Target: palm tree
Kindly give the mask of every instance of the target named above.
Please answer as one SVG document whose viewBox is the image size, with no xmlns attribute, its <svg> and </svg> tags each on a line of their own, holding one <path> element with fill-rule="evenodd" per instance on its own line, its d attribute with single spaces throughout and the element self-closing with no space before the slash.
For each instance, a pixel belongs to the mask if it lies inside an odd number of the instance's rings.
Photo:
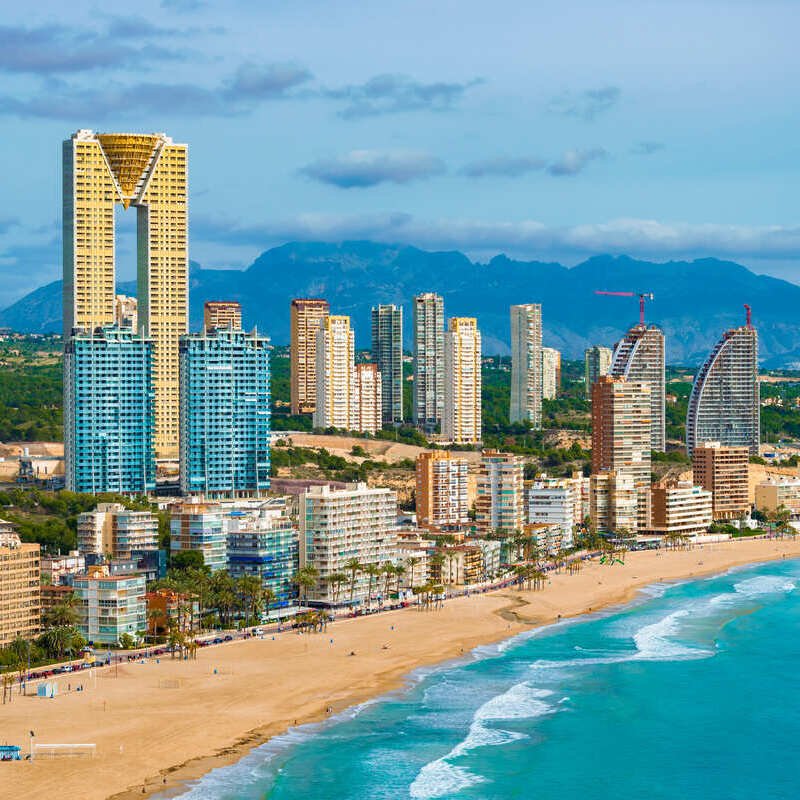
<svg viewBox="0 0 800 800">
<path fill-rule="evenodd" d="M 387 560 L 382 567 L 382 572 L 384 576 L 384 601 L 389 595 L 389 586 L 392 579 L 395 574 L 396 569 L 393 563 Z"/>
<path fill-rule="evenodd" d="M 440 552 L 436 552 L 430 557 L 429 562 L 431 573 L 431 577 L 435 579 L 441 579 L 442 567 L 446 557 Z"/>
<path fill-rule="evenodd" d="M 269 587 L 264 587 L 262 591 L 262 597 L 264 604 L 264 614 L 266 619 L 269 619 L 270 606 L 272 602 L 276 599 L 276 595 L 273 589 Z"/>
<path fill-rule="evenodd" d="M 263 586 L 260 578 L 253 575 L 244 575 L 236 580 L 236 587 L 241 598 L 245 613 L 245 624 L 249 624 L 251 620 L 256 620 L 262 606 L 263 594 Z"/>
<path fill-rule="evenodd" d="M 68 601 L 54 606 L 47 611 L 44 616 L 44 621 L 45 627 L 52 627 L 73 626 L 77 624 L 78 620 L 78 614 L 74 608 L 74 601 Z"/>
<path fill-rule="evenodd" d="M 394 567 L 394 573 L 396 580 L 396 592 L 399 599 L 400 593 L 400 588 L 401 580 L 402 576 L 406 573 L 406 568 L 401 564 Z"/>
<path fill-rule="evenodd" d="M 307 565 L 299 570 L 292 579 L 292 583 L 296 585 L 302 594 L 302 601 L 305 605 L 307 601 L 307 595 L 308 589 L 312 587 L 317 583 L 318 571 L 314 566 Z"/>
<path fill-rule="evenodd" d="M 369 579 L 368 588 L 368 596 L 367 600 L 368 604 L 371 604 L 373 591 L 372 589 L 373 585 L 373 580 L 377 581 L 382 573 L 382 570 L 380 566 L 375 564 L 369 564 L 362 568 L 367 574 Z"/>
<path fill-rule="evenodd" d="M 413 584 L 415 576 L 415 568 L 422 560 L 418 557 L 409 557 L 406 562 L 408 567 L 409 581 L 409 585 Z"/>
<path fill-rule="evenodd" d="M 148 620 L 150 624 L 149 626 L 152 630 L 154 638 L 158 638 L 161 634 L 161 630 L 165 621 L 166 616 L 163 610 L 159 608 L 152 608 L 148 613 Z"/>
<path fill-rule="evenodd" d="M 347 583 L 348 579 L 346 574 L 342 572 L 333 572 L 328 577 L 328 583 L 332 590 L 334 604 L 337 604 L 342 584 Z"/>
<path fill-rule="evenodd" d="M 350 575 L 350 604 L 352 605 L 354 596 L 356 577 L 359 572 L 363 571 L 362 565 L 357 557 L 351 557 L 344 565 L 345 569 L 349 571 Z"/>
</svg>

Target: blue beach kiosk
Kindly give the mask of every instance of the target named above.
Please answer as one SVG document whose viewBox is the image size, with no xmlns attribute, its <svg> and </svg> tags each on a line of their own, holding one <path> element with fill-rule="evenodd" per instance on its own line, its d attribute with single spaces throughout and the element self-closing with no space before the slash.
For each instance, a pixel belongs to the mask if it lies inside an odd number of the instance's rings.
<svg viewBox="0 0 800 800">
<path fill-rule="evenodd" d="M 21 747 L 14 745 L 0 745 L 0 761 L 21 761 Z"/>
</svg>

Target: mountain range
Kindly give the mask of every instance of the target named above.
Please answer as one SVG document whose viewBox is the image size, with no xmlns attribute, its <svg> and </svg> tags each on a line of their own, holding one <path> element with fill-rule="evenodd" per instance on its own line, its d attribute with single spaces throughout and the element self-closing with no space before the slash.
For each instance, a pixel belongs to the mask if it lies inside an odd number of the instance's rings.
<svg viewBox="0 0 800 800">
<path fill-rule="evenodd" d="M 406 345 L 411 346 L 411 296 L 422 291 L 436 291 L 444 296 L 446 316 L 477 316 L 486 354 L 509 353 L 509 305 L 517 303 L 542 302 L 545 344 L 560 349 L 567 358 L 580 358 L 585 348 L 596 343 L 611 346 L 638 317 L 638 298 L 598 296 L 595 290 L 654 292 L 655 299 L 647 304 L 646 318 L 665 330 L 668 363 L 692 365 L 702 361 L 725 329 L 744 324 L 743 304 L 750 303 L 760 338 L 760 355 L 765 367 L 796 366 L 800 363 L 800 286 L 772 277 L 756 274 L 738 263 L 711 259 L 654 263 L 621 256 L 595 256 L 571 268 L 555 263 L 514 260 L 500 254 L 486 263 L 473 262 L 460 251 L 430 252 L 411 247 L 359 241 L 338 243 L 290 243 L 264 251 L 246 270 L 206 269 L 193 262 L 190 271 L 190 329 L 201 328 L 203 302 L 212 299 L 240 300 L 246 327 L 256 326 L 277 344 L 289 343 L 289 302 L 294 297 L 326 297 L 333 312 L 352 316 L 358 348 L 370 346 L 370 307 L 379 303 L 403 304 Z M 40 287 L 0 312 L 0 324 L 21 332 L 59 332 L 61 328 L 61 280 Z M 120 293 L 135 294 L 135 282 L 118 284 Z"/>
</svg>

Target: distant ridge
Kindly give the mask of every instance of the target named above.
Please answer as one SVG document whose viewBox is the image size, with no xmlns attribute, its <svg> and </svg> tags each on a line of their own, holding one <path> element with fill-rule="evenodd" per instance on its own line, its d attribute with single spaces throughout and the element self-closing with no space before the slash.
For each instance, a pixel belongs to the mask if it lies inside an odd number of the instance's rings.
<svg viewBox="0 0 800 800">
<path fill-rule="evenodd" d="M 509 327 L 508 308 L 513 303 L 542 302 L 545 344 L 559 348 L 569 358 L 579 358 L 588 344 L 612 344 L 637 318 L 636 300 L 595 296 L 595 289 L 653 291 L 656 300 L 647 306 L 647 319 L 665 328 L 669 362 L 693 365 L 703 360 L 724 329 L 744 323 L 743 303 L 750 303 L 760 335 L 761 356 L 766 366 L 787 366 L 800 364 L 800 286 L 775 278 L 755 274 L 740 264 L 712 259 L 655 263 L 620 256 L 595 256 L 570 269 L 556 263 L 515 261 L 501 254 L 485 264 L 473 262 L 459 251 L 430 252 L 411 247 L 358 241 L 338 243 L 291 243 L 265 251 L 244 271 L 205 269 L 193 263 L 190 275 L 191 329 L 201 327 L 203 302 L 210 299 L 230 299 L 242 302 L 245 322 L 270 335 L 275 344 L 289 343 L 289 299 L 299 296 L 325 296 L 335 312 L 352 315 L 359 347 L 369 347 L 371 305 L 396 302 L 404 306 L 406 338 L 410 344 L 412 295 L 421 291 L 437 291 L 445 297 L 445 315 L 478 316 L 486 354 L 508 354 Z M 21 332 L 61 331 L 61 281 L 38 288 L 0 313 L 0 324 Z M 135 293 L 135 283 L 120 284 L 120 291 Z"/>
</svg>

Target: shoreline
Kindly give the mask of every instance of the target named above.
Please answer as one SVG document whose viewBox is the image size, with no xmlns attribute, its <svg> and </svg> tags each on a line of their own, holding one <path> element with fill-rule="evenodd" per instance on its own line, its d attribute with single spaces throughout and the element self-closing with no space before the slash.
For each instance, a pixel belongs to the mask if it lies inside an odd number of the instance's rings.
<svg viewBox="0 0 800 800">
<path fill-rule="evenodd" d="M 544 591 L 522 591 L 515 587 L 450 600 L 437 612 L 408 609 L 335 622 L 326 633 L 306 634 L 285 633 L 267 640 L 236 641 L 199 654 L 196 661 L 182 662 L 169 659 L 127 665 L 118 679 L 97 679 L 93 688 L 47 700 L 21 697 L 0 708 L 3 735 L 9 742 L 26 743 L 28 729 L 36 729 L 38 741 L 97 741 L 97 758 L 45 759 L 0 766 L 10 795 L 22 800 L 40 797 L 51 791 L 92 800 L 128 800 L 160 794 L 171 798 L 189 789 L 189 784 L 217 768 L 231 765 L 271 739 L 295 727 L 324 721 L 370 700 L 403 688 L 414 671 L 462 658 L 479 645 L 491 645 L 545 625 L 630 603 L 647 585 L 691 579 L 776 560 L 800 558 L 800 540 L 734 540 L 683 551 L 641 551 L 628 554 L 625 565 L 606 566 L 593 561 L 576 575 L 554 574 Z"/>
</svg>

